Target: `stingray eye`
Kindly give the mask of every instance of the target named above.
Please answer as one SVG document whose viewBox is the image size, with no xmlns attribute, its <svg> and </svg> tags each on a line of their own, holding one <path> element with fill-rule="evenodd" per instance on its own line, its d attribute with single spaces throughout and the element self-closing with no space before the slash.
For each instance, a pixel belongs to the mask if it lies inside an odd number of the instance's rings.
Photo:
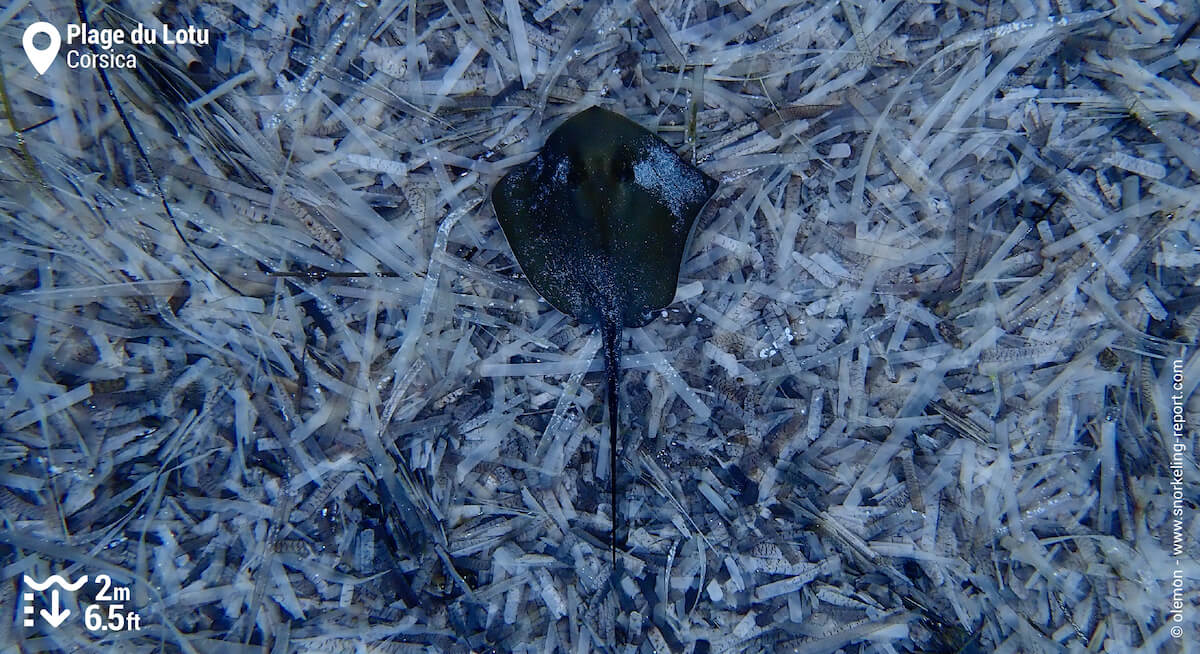
<svg viewBox="0 0 1200 654">
<path fill-rule="evenodd" d="M 622 151 L 612 158 L 610 165 L 610 174 L 613 178 L 622 182 L 629 182 L 634 180 L 634 174 L 633 161 L 627 152 Z"/>
<path fill-rule="evenodd" d="M 579 186 L 586 180 L 586 168 L 581 157 L 572 155 L 566 159 L 567 165 L 567 181 L 572 186 Z"/>
</svg>

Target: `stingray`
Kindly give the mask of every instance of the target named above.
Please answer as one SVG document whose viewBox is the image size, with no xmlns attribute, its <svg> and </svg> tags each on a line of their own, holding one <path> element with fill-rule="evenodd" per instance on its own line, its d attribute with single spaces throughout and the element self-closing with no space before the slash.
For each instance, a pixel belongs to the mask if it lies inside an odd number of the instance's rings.
<svg viewBox="0 0 1200 654">
<path fill-rule="evenodd" d="M 610 487 L 613 517 L 611 539 L 614 574 L 616 569 L 617 533 L 616 465 L 617 461 L 619 352 L 622 329 L 644 326 L 674 299 L 682 258 L 697 215 L 716 190 L 717 182 L 678 155 L 673 148 L 656 135 L 623 116 L 595 106 L 570 117 L 549 135 L 537 157 L 509 171 L 492 191 L 492 202 L 502 229 L 524 274 L 538 293 L 556 309 L 584 323 L 598 325 L 602 336 L 610 442 Z"/>
</svg>

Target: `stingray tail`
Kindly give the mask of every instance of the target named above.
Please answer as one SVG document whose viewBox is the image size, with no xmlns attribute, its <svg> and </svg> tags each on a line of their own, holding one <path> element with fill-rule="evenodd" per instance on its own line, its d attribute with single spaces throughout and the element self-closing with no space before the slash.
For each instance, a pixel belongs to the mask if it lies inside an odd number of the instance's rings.
<svg viewBox="0 0 1200 654">
<path fill-rule="evenodd" d="M 622 330 L 620 326 L 606 321 L 602 327 L 605 370 L 607 381 L 607 398 L 610 444 L 610 493 L 612 505 L 611 554 L 614 578 L 616 573 L 618 508 L 616 482 L 617 472 L 618 417 L 619 413 L 618 394 L 620 355 L 619 350 L 619 341 Z"/>
</svg>

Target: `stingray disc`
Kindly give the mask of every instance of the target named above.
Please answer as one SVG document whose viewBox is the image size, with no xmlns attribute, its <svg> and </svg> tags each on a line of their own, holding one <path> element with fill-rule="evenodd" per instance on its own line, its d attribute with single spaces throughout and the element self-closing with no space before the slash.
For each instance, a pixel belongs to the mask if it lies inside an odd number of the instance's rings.
<svg viewBox="0 0 1200 654">
<path fill-rule="evenodd" d="M 673 301 L 684 250 L 699 211 L 716 190 L 717 182 L 679 156 L 667 143 L 629 119 L 595 106 L 569 118 L 549 136 L 537 157 L 509 171 L 492 192 L 492 200 L 501 226 L 521 268 L 536 290 L 555 308 L 584 322 L 636 328 L 649 322 L 652 311 L 665 307 Z"/>
</svg>

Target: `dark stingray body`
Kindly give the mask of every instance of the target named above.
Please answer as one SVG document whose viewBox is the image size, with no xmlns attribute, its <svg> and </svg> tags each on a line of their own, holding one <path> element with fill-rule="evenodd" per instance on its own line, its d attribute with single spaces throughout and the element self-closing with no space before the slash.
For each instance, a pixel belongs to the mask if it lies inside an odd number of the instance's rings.
<svg viewBox="0 0 1200 654">
<path fill-rule="evenodd" d="M 622 328 L 643 326 L 652 320 L 653 312 L 673 302 L 684 250 L 699 212 L 716 189 L 717 182 L 680 157 L 667 143 L 627 118 L 595 106 L 569 118 L 549 136 L 537 157 L 509 171 L 492 191 L 492 200 L 500 224 L 521 268 L 536 290 L 555 308 L 583 322 L 599 324 L 603 338 L 610 427 L 610 487 L 613 497 L 613 563 L 616 555 L 616 467 L 618 403 L 619 343 Z"/>
<path fill-rule="evenodd" d="M 667 306 L 674 298 L 680 265 L 690 231 L 701 208 L 716 189 L 716 182 L 680 157 L 668 144 L 637 124 L 613 112 L 594 107 L 571 117 L 549 136 L 537 157 L 507 173 L 491 194 L 500 223 L 521 267 L 536 290 L 555 308 L 582 321 L 593 324 L 613 320 L 622 326 L 639 327 L 649 322 L 649 312 Z"/>
</svg>

